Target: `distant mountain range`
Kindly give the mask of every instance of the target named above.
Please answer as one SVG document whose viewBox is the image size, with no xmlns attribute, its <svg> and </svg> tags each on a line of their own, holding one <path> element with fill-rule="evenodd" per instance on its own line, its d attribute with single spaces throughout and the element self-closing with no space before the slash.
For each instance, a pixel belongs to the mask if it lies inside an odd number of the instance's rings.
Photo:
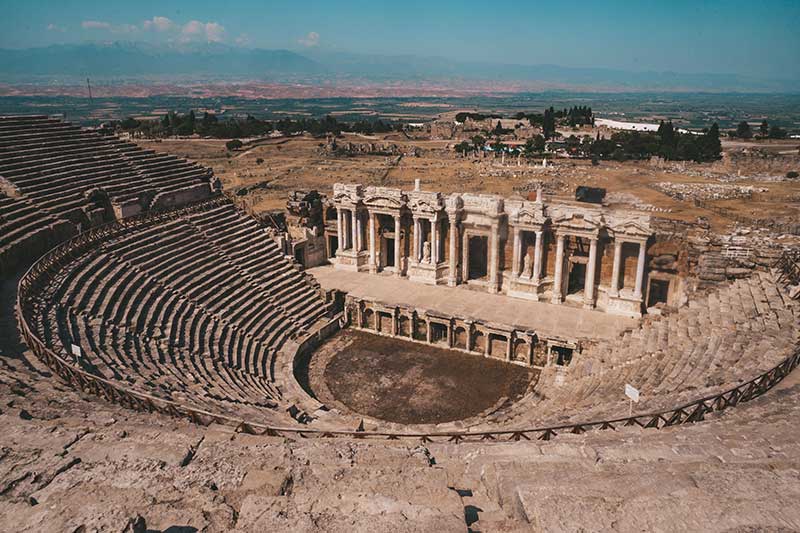
<svg viewBox="0 0 800 533">
<path fill-rule="evenodd" d="M 733 74 L 687 74 L 667 72 L 638 72 L 599 68 L 576 68 L 553 65 L 527 65 L 481 62 L 460 62 L 443 58 L 403 55 L 389 56 L 313 50 L 301 54 L 294 51 L 239 48 L 217 43 L 177 45 L 154 45 L 142 43 L 116 42 L 105 44 L 54 45 L 40 48 L 18 49 L 0 49 L 0 75 L 7 81 L 41 81 L 50 77 L 132 78 L 149 76 L 192 78 L 197 80 L 226 78 L 276 81 L 289 80 L 329 81 L 346 77 L 377 82 L 402 81 L 440 81 L 491 80 L 537 84 L 555 88 L 712 91 L 798 92 L 798 80 L 770 80 Z"/>
</svg>

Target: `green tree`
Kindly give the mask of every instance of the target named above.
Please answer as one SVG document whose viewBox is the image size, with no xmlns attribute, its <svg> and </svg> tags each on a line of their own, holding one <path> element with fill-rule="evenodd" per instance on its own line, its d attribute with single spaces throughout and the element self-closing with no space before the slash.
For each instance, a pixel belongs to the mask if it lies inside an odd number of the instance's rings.
<svg viewBox="0 0 800 533">
<path fill-rule="evenodd" d="M 721 144 L 718 124 L 715 122 L 703 136 L 700 140 L 699 150 L 700 148 L 699 160 L 706 161 L 714 161 L 720 159 L 721 155 Z"/>
<path fill-rule="evenodd" d="M 662 121 L 657 132 L 659 139 L 659 143 L 658 154 L 662 157 L 668 160 L 674 159 L 677 150 L 678 136 L 671 121 L 665 122 Z"/>
<path fill-rule="evenodd" d="M 462 142 L 456 145 L 455 147 L 455 151 L 463 155 L 466 155 L 472 148 L 471 144 L 467 141 L 462 141 Z"/>
<path fill-rule="evenodd" d="M 475 150 L 477 151 L 482 150 L 486 142 L 486 140 L 483 136 L 479 135 L 476 135 L 471 138 L 471 140 Z"/>
<path fill-rule="evenodd" d="M 549 107 L 551 108 L 545 110 L 544 115 L 543 124 L 542 128 L 544 137 L 546 140 L 554 137 L 555 133 L 555 113 L 553 107 Z"/>
<path fill-rule="evenodd" d="M 499 139 L 492 143 L 491 147 L 493 150 L 496 156 L 500 154 L 507 149 L 506 145 Z"/>
<path fill-rule="evenodd" d="M 752 131 L 749 123 L 745 121 L 741 121 L 737 127 L 736 133 L 736 137 L 743 139 L 748 139 L 752 137 Z"/>
<path fill-rule="evenodd" d="M 140 124 L 137 120 L 132 117 L 128 117 L 121 121 L 120 125 L 123 130 L 132 130 L 138 128 Z"/>
<path fill-rule="evenodd" d="M 226 147 L 229 151 L 236 150 L 242 148 L 243 144 L 241 140 L 237 139 L 233 139 L 227 142 L 226 143 Z"/>
<path fill-rule="evenodd" d="M 771 139 L 783 139 L 787 137 L 787 132 L 783 129 L 776 125 L 772 125 L 769 130 L 768 137 Z"/>
</svg>

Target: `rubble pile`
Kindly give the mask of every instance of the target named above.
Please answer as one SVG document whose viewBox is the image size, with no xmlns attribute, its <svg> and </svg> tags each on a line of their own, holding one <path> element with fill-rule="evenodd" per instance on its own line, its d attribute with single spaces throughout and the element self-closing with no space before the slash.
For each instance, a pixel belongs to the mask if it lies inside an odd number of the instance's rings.
<svg viewBox="0 0 800 533">
<path fill-rule="evenodd" d="M 371 142 L 357 143 L 353 142 L 339 143 L 334 138 L 322 146 L 321 150 L 324 155 L 345 155 L 349 156 L 358 155 L 387 155 L 396 156 L 401 155 L 418 157 L 422 154 L 422 149 L 412 146 L 399 145 L 394 143 L 383 143 Z"/>
<path fill-rule="evenodd" d="M 646 211 L 662 213 L 671 213 L 673 209 L 665 208 L 660 208 L 648 203 L 643 202 L 633 194 L 624 192 L 609 192 L 606 197 L 606 201 L 610 204 L 620 204 L 633 207 L 633 208 Z"/>
<path fill-rule="evenodd" d="M 652 188 L 667 195 L 672 198 L 680 201 L 693 200 L 724 200 L 742 198 L 750 199 L 754 193 L 761 193 L 768 192 L 767 188 L 762 188 L 751 186 L 739 186 L 723 184 L 685 183 L 663 182 L 659 182 L 651 185 Z"/>
</svg>

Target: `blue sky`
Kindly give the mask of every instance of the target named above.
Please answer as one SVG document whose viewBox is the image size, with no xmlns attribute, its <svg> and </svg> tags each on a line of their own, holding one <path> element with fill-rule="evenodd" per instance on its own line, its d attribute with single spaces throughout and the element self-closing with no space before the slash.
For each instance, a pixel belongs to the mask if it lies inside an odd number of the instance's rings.
<svg viewBox="0 0 800 533">
<path fill-rule="evenodd" d="M 336 50 L 380 54 L 405 54 L 435 56 L 463 60 L 494 60 L 506 63 L 535 64 L 683 72 L 752 74 L 780 78 L 800 78 L 800 0 L 635 0 L 514 1 L 393 1 L 241 1 L 59 0 L 0 0 L 5 6 L 0 24 L 0 48 L 18 48 L 53 44 L 117 40 L 155 42 L 212 41 L 238 46 L 267 48 Z"/>
</svg>

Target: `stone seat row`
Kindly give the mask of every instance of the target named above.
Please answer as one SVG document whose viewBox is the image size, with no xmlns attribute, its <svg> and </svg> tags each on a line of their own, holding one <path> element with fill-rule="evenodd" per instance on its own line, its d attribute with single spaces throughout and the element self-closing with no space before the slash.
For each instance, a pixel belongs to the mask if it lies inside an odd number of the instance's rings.
<svg viewBox="0 0 800 533">
<path fill-rule="evenodd" d="M 66 359 L 86 370 L 136 390 L 216 412 L 272 420 L 284 400 L 275 380 L 274 370 L 278 353 L 288 341 L 306 333 L 328 311 L 323 297 L 307 277 L 295 267 L 258 223 L 234 208 L 232 204 L 217 200 L 208 208 L 197 208 L 164 222 L 142 226 L 109 239 L 70 260 L 69 264 L 53 275 L 36 308 L 41 336 Z M 80 356 L 72 355 L 72 345 L 80 347 Z"/>
<path fill-rule="evenodd" d="M 265 376 L 269 361 L 274 353 L 281 348 L 292 324 L 264 299 L 253 302 L 239 298 L 234 303 L 233 296 L 214 288 L 201 294 L 186 292 L 147 271 L 123 262 L 116 261 L 108 254 L 99 254 L 87 265 L 86 274 L 67 280 L 65 304 L 120 325 L 127 325 L 150 336 L 164 336 L 174 343 L 188 346 L 192 349 L 210 345 L 209 336 L 225 343 L 211 350 L 231 365 Z M 198 312 L 204 316 L 203 339 L 198 338 L 198 333 L 186 330 L 191 325 L 196 326 Z M 190 308 L 196 310 L 193 321 L 181 320 L 182 314 Z M 231 339 L 247 336 L 244 348 L 231 343 Z M 214 335 L 216 327 L 223 327 L 226 333 Z"/>
<path fill-rule="evenodd" d="M 75 219 L 72 214 L 90 203 L 83 195 L 91 189 L 102 189 L 114 200 L 122 202 L 133 201 L 147 201 L 154 194 L 174 191 L 208 181 L 211 176 L 210 170 L 176 157 L 141 149 L 136 145 L 114 137 L 75 127 L 58 120 L 39 117 L 0 117 L 0 174 L 20 191 L 37 207 L 54 215 Z M 147 191 L 151 196 L 142 196 Z"/>
<path fill-rule="evenodd" d="M 279 394 L 267 380 L 227 366 L 206 354 L 195 354 L 154 339 L 145 340 L 132 332 L 101 320 L 90 319 L 84 315 L 76 315 L 69 310 L 61 310 L 58 317 L 58 333 L 62 342 L 81 346 L 81 357 L 72 356 L 78 364 L 108 379 L 124 382 L 126 386 L 145 393 L 172 400 L 191 403 L 203 409 L 238 415 L 257 415 L 262 409 L 273 409 L 278 406 Z M 243 412 L 242 406 L 258 408 Z M 63 357 L 71 357 L 67 352 Z"/>
<path fill-rule="evenodd" d="M 692 300 L 691 304 L 665 315 L 646 319 L 638 329 L 626 332 L 617 339 L 599 344 L 576 356 L 566 370 L 554 370 L 544 373 L 534 393 L 504 411 L 498 418 L 516 425 L 534 425 L 619 417 L 627 415 L 628 401 L 624 394 L 625 384 L 631 384 L 642 393 L 637 412 L 665 409 L 728 389 L 755 377 L 777 365 L 796 348 L 798 341 L 798 316 L 794 304 L 783 298 L 771 273 L 760 273 Z M 561 371 L 563 384 L 556 385 L 556 375 Z"/>
</svg>

